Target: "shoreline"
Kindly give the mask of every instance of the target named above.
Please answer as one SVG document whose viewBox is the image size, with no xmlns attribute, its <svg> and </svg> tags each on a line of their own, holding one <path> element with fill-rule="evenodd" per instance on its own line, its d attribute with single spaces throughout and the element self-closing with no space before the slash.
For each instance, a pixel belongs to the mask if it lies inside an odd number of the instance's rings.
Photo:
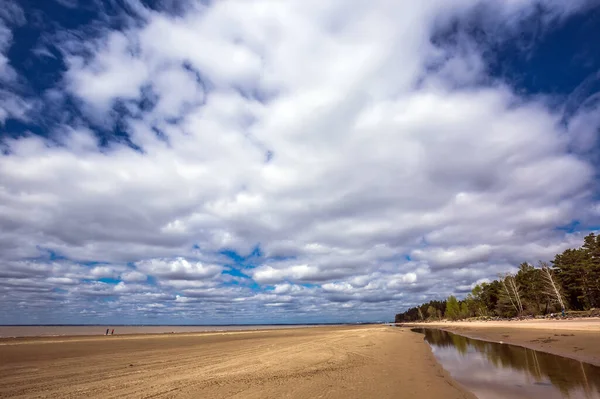
<svg viewBox="0 0 600 399">
<path fill-rule="evenodd" d="M 246 334 L 269 332 L 274 332 L 282 329 L 258 329 L 256 330 L 221 330 L 209 331 L 165 333 L 136 333 L 108 335 L 57 335 L 9 337 L 0 337 L 0 346 L 7 345 L 45 344 L 84 342 L 104 342 L 112 340 L 128 340 L 151 339 L 158 339 L 172 337 L 201 337 Z"/>
<path fill-rule="evenodd" d="M 584 318 L 586 319 L 562 320 L 542 320 L 504 321 L 476 321 L 403 323 L 399 323 L 398 326 L 413 328 L 436 328 L 470 338 L 499 343 L 505 343 L 569 358 L 594 365 L 600 366 L 600 318 Z"/>
<path fill-rule="evenodd" d="M 23 336 L 6 337 L 0 336 L 0 346 L 30 344 L 48 344 L 61 343 L 84 342 L 101 342 L 113 340 L 136 340 L 148 338 L 154 338 L 158 339 L 172 337 L 197 337 L 220 336 L 260 333 L 265 333 L 299 329 L 350 327 L 353 325 L 335 324 L 329 325 L 300 325 L 291 327 L 263 326 L 266 328 L 246 329 L 216 330 L 188 331 L 176 332 L 121 333 L 112 335 L 99 334 L 55 335 Z"/>
<path fill-rule="evenodd" d="M 260 325 L 182 325 L 178 326 L 174 325 L 0 325 L 0 340 L 7 339 L 37 338 L 52 337 L 107 336 L 105 333 L 106 329 L 114 330 L 116 335 L 142 335 L 165 334 L 195 333 L 214 332 L 247 331 L 254 331 L 287 329 L 342 326 L 351 324 L 286 324 Z"/>
</svg>

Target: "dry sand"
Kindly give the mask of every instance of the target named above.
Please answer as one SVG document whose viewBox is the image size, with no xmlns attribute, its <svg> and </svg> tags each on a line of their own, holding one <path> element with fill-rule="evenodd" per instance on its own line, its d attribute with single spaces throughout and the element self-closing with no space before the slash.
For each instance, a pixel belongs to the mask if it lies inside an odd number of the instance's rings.
<svg viewBox="0 0 600 399">
<path fill-rule="evenodd" d="M 0 398 L 74 398 L 78 397 L 127 398 L 342 398 L 474 398 L 471 394 L 455 383 L 436 361 L 423 336 L 406 329 L 381 326 L 346 326 L 303 329 L 219 333 L 92 337 L 26 338 L 0 340 Z"/>
<path fill-rule="evenodd" d="M 426 327 L 439 328 L 462 335 L 489 341 L 508 343 L 567 357 L 600 366 L 600 318 L 584 318 L 586 319 L 560 320 L 535 320 L 513 321 L 478 321 L 419 323 L 411 324 L 406 322 L 403 326 Z"/>
<path fill-rule="evenodd" d="M 4 326 L 0 325 L 0 338 L 28 337 L 61 336 L 105 335 L 105 331 L 114 329 L 116 334 L 120 335 L 129 334 L 152 334 L 175 333 L 217 332 L 228 331 L 259 330 L 274 329 L 297 328 L 309 328 L 314 326 L 308 325 L 279 325 L 275 326 L 261 325 L 220 325 L 210 326 L 208 325 L 196 326 L 185 325 L 181 326 L 163 326 L 157 325 L 137 326 L 120 326 L 100 325 L 72 326 L 68 325 L 62 326 L 50 326 L 46 325 L 38 326 L 27 325 L 19 326 Z"/>
</svg>

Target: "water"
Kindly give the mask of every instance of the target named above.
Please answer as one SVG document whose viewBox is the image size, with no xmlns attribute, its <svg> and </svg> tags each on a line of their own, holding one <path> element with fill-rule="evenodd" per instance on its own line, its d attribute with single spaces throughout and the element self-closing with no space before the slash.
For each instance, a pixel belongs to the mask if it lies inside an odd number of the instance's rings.
<svg viewBox="0 0 600 399">
<path fill-rule="evenodd" d="M 512 398 L 600 398 L 600 367 L 563 357 L 512 345 L 495 343 L 472 339 L 440 330 L 419 328 L 412 331 L 425 333 L 425 340 L 429 343 L 436 358 L 452 377 L 481 399 Z"/>
</svg>

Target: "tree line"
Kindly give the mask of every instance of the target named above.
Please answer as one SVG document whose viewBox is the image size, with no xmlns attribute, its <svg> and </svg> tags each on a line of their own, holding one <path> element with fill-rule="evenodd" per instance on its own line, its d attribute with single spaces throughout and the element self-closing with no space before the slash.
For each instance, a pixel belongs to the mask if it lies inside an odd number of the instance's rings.
<svg viewBox="0 0 600 399">
<path fill-rule="evenodd" d="M 558 255 L 549 263 L 541 261 L 535 266 L 526 262 L 520 264 L 518 272 L 499 275 L 497 280 L 476 285 L 464 300 L 458 300 L 453 294 L 445 300 L 435 300 L 410 309 L 402 313 L 396 314 L 395 321 L 400 322 L 447 319 L 456 320 L 472 317 L 514 317 L 543 315 L 551 313 L 564 313 L 568 310 L 589 310 L 600 306 L 600 237 L 592 233 L 585 237 L 582 247 L 574 249 L 568 249 Z"/>
</svg>

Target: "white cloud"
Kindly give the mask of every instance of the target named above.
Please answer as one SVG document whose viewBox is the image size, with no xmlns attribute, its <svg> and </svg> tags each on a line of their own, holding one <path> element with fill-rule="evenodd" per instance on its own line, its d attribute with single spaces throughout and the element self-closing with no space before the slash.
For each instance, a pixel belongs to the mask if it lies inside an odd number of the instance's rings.
<svg viewBox="0 0 600 399">
<path fill-rule="evenodd" d="M 219 275 L 223 269 L 220 265 L 205 265 L 200 262 L 191 262 L 186 259 L 180 257 L 172 260 L 166 259 L 153 259 L 141 261 L 136 264 L 137 269 L 151 275 L 163 278 L 178 280 L 183 280 L 188 279 L 192 280 L 199 279 L 213 278 Z"/>
<path fill-rule="evenodd" d="M 540 99 L 522 99 L 501 82 L 487 83 L 480 45 L 462 37 L 460 47 L 438 48 L 431 40 L 432 33 L 454 18 L 461 18 L 481 2 L 475 0 L 429 1 L 415 3 L 375 1 L 353 3 L 305 1 L 225 1 L 206 8 L 190 7 L 181 17 L 140 10 L 145 22 L 101 35 L 82 46 L 67 42 L 59 44 L 68 61 L 62 87 L 82 102 L 81 111 L 93 121 L 114 121 L 116 102 L 130 111 L 121 123 L 141 152 L 117 143 L 99 150 L 88 127 L 63 125 L 64 146 L 51 146 L 34 136 L 7 142 L 11 153 L 0 157 L 1 271 L 23 287 L 61 288 L 76 307 L 78 298 L 114 297 L 105 314 L 143 309 L 143 314 L 223 318 L 244 308 L 246 317 L 260 317 L 268 305 L 276 315 L 294 309 L 295 316 L 389 314 L 398 306 L 448 294 L 523 261 L 551 255 L 580 239 L 554 228 L 593 214 L 591 160 L 569 150 L 593 141 L 588 131 L 572 142 L 555 114 Z M 494 17 L 499 26 L 527 16 L 535 1 L 508 1 Z M 234 275 L 221 251 L 230 250 L 249 256 L 257 245 L 263 253 L 251 267 L 242 262 L 240 277 Z M 56 266 L 22 261 L 40 256 L 40 247 L 71 259 Z M 557 17 L 573 11 L 556 2 L 548 2 Z M 71 282 L 113 277 L 120 283 L 86 282 L 74 288 Z M 573 128 L 580 131 L 592 114 L 582 114 Z M 27 292 L 13 301 L 36 298 Z M 81 266 L 92 260 L 101 266 Z"/>
<path fill-rule="evenodd" d="M 124 281 L 127 282 L 143 282 L 147 281 L 148 277 L 146 274 L 139 272 L 135 270 L 131 270 L 121 274 L 120 278 Z"/>
<path fill-rule="evenodd" d="M 338 274 L 334 270 L 331 275 L 325 271 L 321 270 L 315 266 L 304 265 L 294 265 L 281 269 L 276 269 L 270 266 L 262 266 L 251 271 L 252 278 L 259 283 L 264 284 L 269 284 L 279 282 L 288 279 L 295 281 L 312 281 L 327 280 L 336 277 Z M 342 277 L 343 273 L 338 275 Z"/>
<path fill-rule="evenodd" d="M 14 72 L 8 64 L 8 58 L 4 54 L 10 46 L 12 41 L 12 33 L 10 29 L 6 26 L 4 24 L 2 20 L 0 20 L 0 75 L 4 80 L 5 78 L 14 76 Z"/>
<path fill-rule="evenodd" d="M 110 266 L 95 266 L 91 271 L 91 275 L 95 278 L 114 278 L 118 276 L 119 272 L 114 268 Z"/>
<path fill-rule="evenodd" d="M 462 266 L 489 260 L 492 248 L 488 245 L 481 245 L 470 248 L 462 246 L 457 248 L 437 248 L 421 250 L 415 250 L 411 253 L 412 257 L 418 260 L 424 260 L 435 266 L 443 267 Z"/>
<path fill-rule="evenodd" d="M 70 90 L 104 112 L 108 111 L 112 101 L 118 98 L 128 99 L 137 98 L 140 94 L 141 86 L 145 84 L 149 76 L 148 67 L 144 61 L 132 54 L 135 50 L 134 46 L 123 33 L 116 32 L 110 34 L 107 40 L 96 49 L 96 57 L 90 62 L 79 56 L 69 58 L 67 61 L 69 65 L 69 71 L 67 78 Z"/>
<path fill-rule="evenodd" d="M 30 101 L 27 101 L 20 95 L 21 89 L 18 75 L 11 64 L 7 54 L 13 44 L 13 37 L 12 28 L 25 22 L 23 11 L 17 3 L 10 0 L 7 0 L 3 5 L 0 11 L 0 127 L 8 118 L 25 119 L 26 114 L 33 106 Z"/>
</svg>

